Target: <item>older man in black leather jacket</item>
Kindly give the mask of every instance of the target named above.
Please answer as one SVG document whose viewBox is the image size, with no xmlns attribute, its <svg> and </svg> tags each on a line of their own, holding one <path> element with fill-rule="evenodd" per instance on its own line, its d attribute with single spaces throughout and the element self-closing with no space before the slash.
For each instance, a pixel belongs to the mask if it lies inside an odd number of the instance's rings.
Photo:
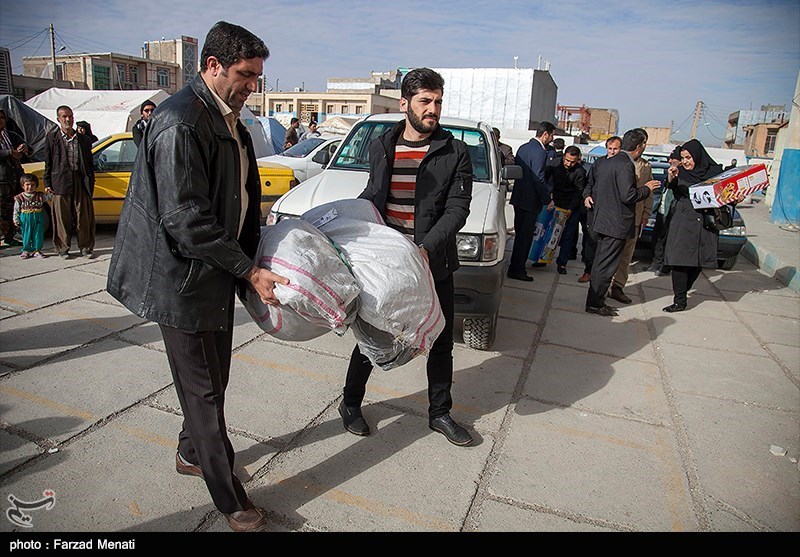
<svg viewBox="0 0 800 557">
<path fill-rule="evenodd" d="M 234 451 L 226 432 L 224 402 L 231 361 L 235 286 L 249 282 L 265 303 L 277 304 L 273 291 L 275 281 L 285 284 L 289 281 L 253 264 L 259 237 L 260 186 L 252 140 L 238 116 L 246 98 L 254 91 L 269 51 L 262 41 L 240 26 L 219 22 L 210 30 L 203 47 L 201 74 L 160 106 L 139 149 L 126 200 L 123 207 L 108 276 L 108 292 L 136 314 L 160 325 L 178 397 L 184 414 L 184 426 L 179 436 L 176 469 L 180 474 L 203 477 L 215 504 L 235 531 L 261 530 L 265 525 L 265 510 L 254 507 L 233 471 Z"/>
</svg>

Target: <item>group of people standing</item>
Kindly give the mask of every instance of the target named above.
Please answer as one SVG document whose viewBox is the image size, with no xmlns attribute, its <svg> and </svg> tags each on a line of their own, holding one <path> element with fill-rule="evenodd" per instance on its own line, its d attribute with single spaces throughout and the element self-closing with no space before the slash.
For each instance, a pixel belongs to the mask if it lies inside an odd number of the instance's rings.
<svg viewBox="0 0 800 557">
<path fill-rule="evenodd" d="M 544 207 L 569 210 L 570 214 L 564 226 L 556 264 L 558 274 L 565 274 L 568 260 L 576 258 L 579 226 L 583 232 L 582 255 L 585 271 L 578 281 L 590 283 L 584 311 L 603 316 L 615 316 L 618 310 L 605 302 L 607 296 L 626 305 L 633 301 L 623 292 L 639 233 L 653 212 L 653 191 L 663 185 L 653 177 L 651 165 L 642 156 L 648 140 L 646 131 L 638 127 L 628 131 L 621 137 L 613 136 L 606 141 L 606 155 L 594 161 L 588 173 L 583 168 L 580 149 L 574 146 L 567 147 L 560 156 L 549 144 L 553 142 L 555 129 L 552 123 L 542 122 L 537 128 L 535 137 L 518 149 L 513 161 L 523 169 L 523 177 L 515 182 L 510 202 L 514 207 L 515 239 L 507 275 L 511 279 L 529 282 L 535 279 L 526 272 L 526 264 L 533 240 L 537 218 Z M 663 309 L 669 313 L 687 310 L 687 295 L 703 268 L 716 268 L 718 230 L 704 226 L 706 210 L 695 210 L 689 197 L 689 187 L 721 173 L 723 168 L 711 158 L 698 140 L 692 139 L 672 153 L 656 221 L 653 262 L 648 269 L 660 276 L 671 273 L 674 293 L 673 303 Z M 542 266 L 534 261 L 532 267 Z"/>
</svg>

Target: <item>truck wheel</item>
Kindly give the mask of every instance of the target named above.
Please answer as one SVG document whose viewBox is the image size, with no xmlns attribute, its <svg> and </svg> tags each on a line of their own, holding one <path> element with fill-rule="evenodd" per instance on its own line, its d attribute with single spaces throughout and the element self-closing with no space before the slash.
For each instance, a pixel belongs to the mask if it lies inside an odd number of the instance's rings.
<svg viewBox="0 0 800 557">
<path fill-rule="evenodd" d="M 479 350 L 488 350 L 494 342 L 496 329 L 496 313 L 495 315 L 484 317 L 473 317 L 465 318 L 463 322 L 463 337 L 465 344 L 471 348 Z"/>
<path fill-rule="evenodd" d="M 738 255 L 736 256 L 722 260 L 718 260 L 717 265 L 719 269 L 726 270 L 732 270 L 735 265 L 737 261 Z"/>
</svg>

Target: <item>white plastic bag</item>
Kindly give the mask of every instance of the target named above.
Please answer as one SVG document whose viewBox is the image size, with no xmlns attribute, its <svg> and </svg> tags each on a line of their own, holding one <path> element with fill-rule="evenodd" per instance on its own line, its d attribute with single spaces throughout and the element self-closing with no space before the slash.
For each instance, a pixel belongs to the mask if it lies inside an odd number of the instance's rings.
<svg viewBox="0 0 800 557">
<path fill-rule="evenodd" d="M 262 236 L 254 259 L 257 265 L 289 279 L 289 285 L 276 284 L 274 292 L 281 305 L 277 307 L 263 304 L 255 291 L 250 288 L 242 301 L 249 314 L 264 331 L 283 340 L 309 340 L 331 330 L 342 336 L 355 318 L 359 303 L 359 286 L 338 252 L 324 234 L 308 223 L 299 219 L 282 220 L 273 227 L 267 228 Z"/>
<path fill-rule="evenodd" d="M 363 322 L 353 327 L 361 351 L 375 365 L 387 370 L 405 363 L 417 355 L 427 353 L 435 340 L 444 328 L 444 317 L 440 307 L 432 276 L 417 247 L 401 233 L 382 224 L 382 219 L 372 203 L 364 200 L 343 200 L 319 206 L 300 217 L 314 223 L 344 254 L 361 290 L 358 317 Z"/>
</svg>

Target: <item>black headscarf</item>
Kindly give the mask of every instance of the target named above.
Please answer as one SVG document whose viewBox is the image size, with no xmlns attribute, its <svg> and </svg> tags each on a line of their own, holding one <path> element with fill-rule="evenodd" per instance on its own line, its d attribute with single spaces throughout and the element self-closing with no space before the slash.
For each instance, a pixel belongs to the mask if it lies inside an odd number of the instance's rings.
<svg viewBox="0 0 800 557">
<path fill-rule="evenodd" d="M 687 170 L 682 166 L 678 166 L 678 175 L 680 179 L 691 184 L 700 183 L 723 172 L 722 166 L 712 159 L 700 142 L 696 139 L 692 139 L 679 148 L 687 151 L 691 154 L 695 164 L 693 170 Z"/>
</svg>

